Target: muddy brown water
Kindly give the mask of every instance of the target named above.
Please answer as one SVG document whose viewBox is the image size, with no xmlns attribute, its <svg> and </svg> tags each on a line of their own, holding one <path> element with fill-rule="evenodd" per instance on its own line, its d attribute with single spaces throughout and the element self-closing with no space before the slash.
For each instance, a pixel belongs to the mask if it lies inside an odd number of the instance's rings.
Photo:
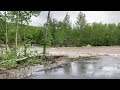
<svg viewBox="0 0 120 90">
<path fill-rule="evenodd" d="M 31 75 L 24 78 L 22 79 L 120 79 L 120 59 L 117 59 L 113 57 L 109 56 L 98 56 L 98 59 L 83 60 L 73 61 L 75 62 L 70 62 L 61 67 L 58 67 L 46 70 L 41 71 L 37 71 L 35 72 Z"/>
</svg>

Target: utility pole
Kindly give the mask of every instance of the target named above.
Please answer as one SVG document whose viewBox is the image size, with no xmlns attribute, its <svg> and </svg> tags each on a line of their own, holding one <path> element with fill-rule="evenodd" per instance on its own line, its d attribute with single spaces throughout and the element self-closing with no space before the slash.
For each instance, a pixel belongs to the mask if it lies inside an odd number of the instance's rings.
<svg viewBox="0 0 120 90">
<path fill-rule="evenodd" d="M 50 15 L 50 11 L 48 11 L 47 21 L 45 25 L 45 39 L 43 49 L 43 53 L 44 57 L 46 53 L 46 46 L 47 38 L 47 34 L 49 22 Z"/>
</svg>

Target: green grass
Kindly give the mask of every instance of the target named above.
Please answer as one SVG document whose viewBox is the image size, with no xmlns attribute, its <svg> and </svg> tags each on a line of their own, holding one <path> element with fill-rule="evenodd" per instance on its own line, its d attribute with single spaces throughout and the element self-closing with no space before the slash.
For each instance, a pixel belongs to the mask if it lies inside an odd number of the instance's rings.
<svg viewBox="0 0 120 90">
<path fill-rule="evenodd" d="M 30 66 L 37 64 L 42 64 L 44 62 L 51 61 L 53 59 L 52 56 L 48 57 L 46 57 L 46 60 L 43 60 L 42 56 L 40 57 L 35 57 L 29 58 L 24 60 L 19 63 L 18 63 L 15 61 L 9 60 L 11 61 L 8 60 L 0 64 L 0 68 L 10 69 L 23 67 Z"/>
<path fill-rule="evenodd" d="M 54 58 L 56 58 L 52 56 L 48 56 L 44 59 L 47 59 L 45 60 L 44 61 L 42 56 L 40 57 L 35 57 L 29 58 L 25 60 L 20 63 L 15 62 L 17 61 L 12 61 L 10 60 L 9 62 L 9 60 L 1 64 L 0 63 L 0 68 L 4 68 L 8 69 L 19 68 L 29 66 L 33 66 L 37 64 L 41 64 L 46 63 L 50 64 L 49 61 L 54 61 Z M 94 60 L 99 59 L 95 56 L 78 56 L 80 57 L 74 58 L 63 57 L 59 60 L 68 60 L 72 61 L 81 60 L 91 60 L 96 59 Z"/>
<path fill-rule="evenodd" d="M 1 68 L 4 68 L 9 69 L 17 67 L 17 63 L 14 61 L 7 61 L 1 64 L 0 65 Z"/>
<path fill-rule="evenodd" d="M 16 61 L 7 61 L 1 64 L 0 65 L 1 68 L 10 69 L 21 67 L 31 66 L 37 64 L 42 64 L 42 60 L 40 59 L 32 60 L 34 59 L 28 59 L 30 60 L 26 60 L 25 62 L 19 64 L 18 65 Z"/>
</svg>

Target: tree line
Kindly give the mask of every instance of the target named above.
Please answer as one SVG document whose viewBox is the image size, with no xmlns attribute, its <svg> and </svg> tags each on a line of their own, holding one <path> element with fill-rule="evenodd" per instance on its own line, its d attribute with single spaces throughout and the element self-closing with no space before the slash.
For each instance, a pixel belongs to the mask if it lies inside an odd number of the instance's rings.
<svg viewBox="0 0 120 90">
<path fill-rule="evenodd" d="M 27 46 L 25 45 L 29 43 L 33 44 L 44 45 L 44 42 L 46 42 L 46 45 L 49 46 L 54 46 L 52 47 L 58 46 L 62 47 L 63 46 L 68 47 L 72 46 L 74 47 L 78 47 L 88 45 L 88 44 L 94 46 L 106 46 L 119 45 L 120 43 L 120 23 L 116 24 L 114 23 L 110 24 L 96 23 L 97 22 L 91 23 L 92 24 L 87 23 L 85 14 L 81 12 L 80 12 L 76 18 L 77 19 L 74 26 L 72 26 L 70 19 L 70 15 L 67 13 L 62 21 L 59 21 L 54 18 L 50 17 L 49 16 L 48 27 L 47 34 L 46 38 L 44 38 L 45 34 L 45 30 L 46 30 L 45 26 L 38 26 L 40 27 L 30 26 L 28 25 L 30 21 L 31 16 L 36 16 L 36 17 L 40 15 L 40 11 L 5 11 L 2 13 L 0 13 L 0 42 L 1 44 L 5 43 L 7 45 L 8 43 L 9 47 L 11 45 L 15 45 L 17 48 L 17 45 L 22 45 L 25 47 Z"/>
</svg>

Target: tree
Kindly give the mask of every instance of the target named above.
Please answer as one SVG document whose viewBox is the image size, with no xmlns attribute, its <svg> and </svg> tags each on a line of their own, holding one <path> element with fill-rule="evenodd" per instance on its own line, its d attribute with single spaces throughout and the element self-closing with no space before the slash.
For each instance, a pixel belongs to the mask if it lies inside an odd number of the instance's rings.
<svg viewBox="0 0 120 90">
<path fill-rule="evenodd" d="M 85 17 L 86 17 L 84 13 L 80 12 L 77 17 L 76 26 L 78 30 L 83 30 L 85 26 L 87 21 L 86 21 Z"/>
<path fill-rule="evenodd" d="M 46 43 L 47 39 L 46 41 L 47 37 L 47 34 L 49 22 L 50 16 L 50 11 L 48 11 L 47 21 L 45 25 L 45 38 L 44 42 L 43 51 L 44 58 L 45 58 L 46 50 Z"/>
<path fill-rule="evenodd" d="M 16 35 L 15 40 L 15 47 L 16 57 L 17 55 L 17 41 L 18 31 L 18 27 L 19 15 L 19 11 L 17 11 L 16 14 L 16 33 L 15 37 Z"/>
<path fill-rule="evenodd" d="M 7 11 L 3 12 L 5 13 L 5 28 L 6 36 L 5 34 L 6 38 L 6 50 L 8 50 L 8 47 L 7 49 L 8 45 L 7 46 L 8 42 L 8 38 L 7 35 L 8 37 L 7 32 Z"/>
<path fill-rule="evenodd" d="M 67 13 L 63 21 L 63 29 L 64 31 L 62 32 L 66 33 L 64 35 L 64 46 L 69 46 L 70 44 L 71 39 L 70 41 L 71 36 L 70 38 L 71 34 L 70 36 L 71 28 L 70 17 L 71 16 L 67 14 L 69 13 Z"/>
<path fill-rule="evenodd" d="M 27 25 L 29 24 L 30 20 L 31 19 L 31 16 L 36 16 L 36 17 L 39 16 L 41 11 L 20 11 L 19 16 L 20 17 L 21 30 L 23 31 L 22 40 L 23 41 L 23 45 L 24 45 L 24 55 L 26 56 L 27 55 L 27 47 L 26 47 L 26 44 L 28 41 L 25 40 L 25 35 L 27 34 L 25 33 L 25 28 L 23 28 L 23 25 L 27 24 Z M 23 30 L 22 30 L 23 29 Z"/>
<path fill-rule="evenodd" d="M 5 17 L 3 13 L 1 11 L 0 13 L 0 39 L 1 41 L 0 42 L 3 43 L 3 41 L 5 45 Z"/>
<path fill-rule="evenodd" d="M 55 39 L 56 39 L 55 35 L 57 27 L 57 20 L 53 18 L 53 20 L 50 16 L 49 23 L 49 27 L 48 25 L 49 30 L 48 35 L 49 33 L 48 37 L 49 36 L 51 40 L 51 42 L 50 42 L 52 46 L 55 46 Z"/>
<path fill-rule="evenodd" d="M 16 44 L 16 49 L 17 47 L 17 40 L 18 34 L 17 36 L 18 28 L 18 24 L 21 24 L 21 30 L 23 31 L 22 34 L 21 38 L 24 43 L 23 42 L 24 48 L 24 54 L 26 57 L 26 46 L 25 33 L 25 26 L 23 29 L 23 26 L 28 25 L 32 16 L 38 16 L 39 15 L 41 11 L 9 11 L 8 13 L 10 22 L 11 22 L 15 23 L 15 21 L 17 25 L 16 38 L 16 42 L 15 40 Z"/>
<path fill-rule="evenodd" d="M 8 37 L 7 32 L 7 17 L 8 19 L 7 15 L 7 11 L 4 11 L 2 14 L 0 11 L 0 14 L 1 26 L 4 31 L 4 35 L 2 37 L 5 35 L 5 40 L 4 38 L 5 42 L 4 40 L 5 44 L 6 51 L 8 49 L 7 46 L 8 48 L 7 41 L 8 43 L 8 39 L 7 35 Z"/>
<path fill-rule="evenodd" d="M 76 31 L 77 29 L 79 34 L 77 41 L 78 39 L 78 45 L 76 46 L 82 46 L 82 43 L 84 40 L 83 41 L 84 37 L 83 39 L 84 34 L 83 36 L 84 30 L 84 29 L 86 25 L 87 22 L 85 17 L 86 17 L 84 13 L 80 12 L 77 17 L 77 21 L 75 23 L 76 27 Z"/>
</svg>

